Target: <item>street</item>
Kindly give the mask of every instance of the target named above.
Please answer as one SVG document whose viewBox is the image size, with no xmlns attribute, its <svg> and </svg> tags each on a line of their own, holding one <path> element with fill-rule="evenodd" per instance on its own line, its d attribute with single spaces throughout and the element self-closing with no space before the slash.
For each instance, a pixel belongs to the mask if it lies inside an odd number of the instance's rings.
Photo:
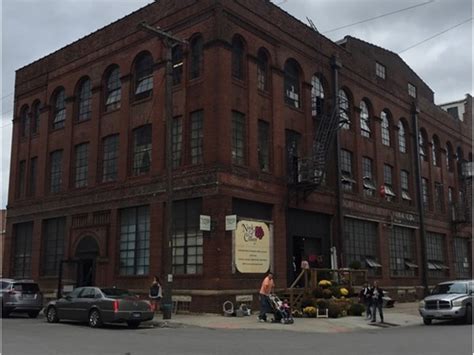
<svg viewBox="0 0 474 355">
<path fill-rule="evenodd" d="M 419 325 L 330 334 L 297 332 L 281 330 L 218 330 L 194 327 L 156 328 L 145 325 L 137 330 L 132 330 L 120 325 L 107 326 L 101 329 L 91 329 L 87 325 L 72 323 L 49 324 L 42 318 L 30 319 L 20 316 L 2 320 L 3 348 L 1 353 L 5 355 L 57 355 L 94 354 L 109 355 L 172 354 L 224 354 L 228 355 L 239 354 L 311 354 L 378 355 L 382 354 L 405 355 L 413 354 L 420 355 L 427 354 L 457 355 L 472 354 L 472 326 L 450 322 L 438 322 L 430 326 Z"/>
</svg>

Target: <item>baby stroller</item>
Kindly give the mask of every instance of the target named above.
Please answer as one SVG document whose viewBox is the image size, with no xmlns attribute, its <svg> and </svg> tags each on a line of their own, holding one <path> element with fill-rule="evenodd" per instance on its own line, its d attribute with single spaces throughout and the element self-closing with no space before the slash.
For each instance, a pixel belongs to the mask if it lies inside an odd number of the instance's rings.
<svg viewBox="0 0 474 355">
<path fill-rule="evenodd" d="M 290 308 L 286 308 L 283 306 L 283 302 L 277 296 L 273 294 L 269 294 L 269 302 L 272 310 L 274 314 L 274 318 L 272 319 L 272 323 L 293 324 L 294 320 L 291 313 L 291 309 Z"/>
</svg>

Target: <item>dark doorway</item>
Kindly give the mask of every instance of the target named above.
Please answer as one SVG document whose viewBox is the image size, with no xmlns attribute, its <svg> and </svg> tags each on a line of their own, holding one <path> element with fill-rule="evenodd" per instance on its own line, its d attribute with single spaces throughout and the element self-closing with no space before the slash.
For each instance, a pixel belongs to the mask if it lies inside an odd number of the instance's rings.
<svg viewBox="0 0 474 355">
<path fill-rule="evenodd" d="M 76 249 L 75 257 L 78 263 L 77 270 L 77 287 L 86 286 L 95 286 L 95 269 L 96 259 L 99 255 L 99 248 L 95 239 L 92 237 L 87 236 L 82 239 L 79 243 Z"/>
<path fill-rule="evenodd" d="M 291 209 L 288 214 L 288 260 L 290 261 L 288 267 L 288 284 L 291 284 L 301 272 L 301 260 L 307 260 L 310 268 L 326 268 L 330 267 L 329 238 L 330 240 L 330 224 L 331 216 L 323 214 L 314 213 L 306 211 Z"/>
</svg>

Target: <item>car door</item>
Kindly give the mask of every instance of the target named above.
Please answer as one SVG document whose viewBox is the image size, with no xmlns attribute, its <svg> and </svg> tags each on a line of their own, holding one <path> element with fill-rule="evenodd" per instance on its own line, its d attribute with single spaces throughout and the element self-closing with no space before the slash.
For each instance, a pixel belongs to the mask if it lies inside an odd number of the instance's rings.
<svg viewBox="0 0 474 355">
<path fill-rule="evenodd" d="M 95 288 L 89 287 L 85 287 L 83 291 L 78 298 L 76 304 L 77 320 L 82 321 L 87 321 L 88 319 L 89 311 L 93 302 L 94 302 L 95 294 Z"/>
<path fill-rule="evenodd" d="M 77 316 L 76 305 L 78 298 L 84 289 L 83 286 L 75 289 L 69 294 L 60 299 L 56 303 L 56 307 L 59 319 L 77 320 L 76 318 Z"/>
</svg>

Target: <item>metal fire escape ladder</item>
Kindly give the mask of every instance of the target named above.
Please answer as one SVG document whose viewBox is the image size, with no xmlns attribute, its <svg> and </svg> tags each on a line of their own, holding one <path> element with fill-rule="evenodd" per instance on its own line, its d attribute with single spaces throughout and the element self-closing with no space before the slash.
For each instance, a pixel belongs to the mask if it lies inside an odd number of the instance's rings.
<svg viewBox="0 0 474 355">
<path fill-rule="evenodd" d="M 298 175 L 294 185 L 297 199 L 302 194 L 304 200 L 323 183 L 328 164 L 327 163 L 332 144 L 336 135 L 337 131 L 340 127 L 338 105 L 335 104 L 331 114 L 325 114 L 319 119 L 319 123 L 313 143 L 312 154 L 308 157 L 299 159 L 297 166 Z"/>
</svg>

